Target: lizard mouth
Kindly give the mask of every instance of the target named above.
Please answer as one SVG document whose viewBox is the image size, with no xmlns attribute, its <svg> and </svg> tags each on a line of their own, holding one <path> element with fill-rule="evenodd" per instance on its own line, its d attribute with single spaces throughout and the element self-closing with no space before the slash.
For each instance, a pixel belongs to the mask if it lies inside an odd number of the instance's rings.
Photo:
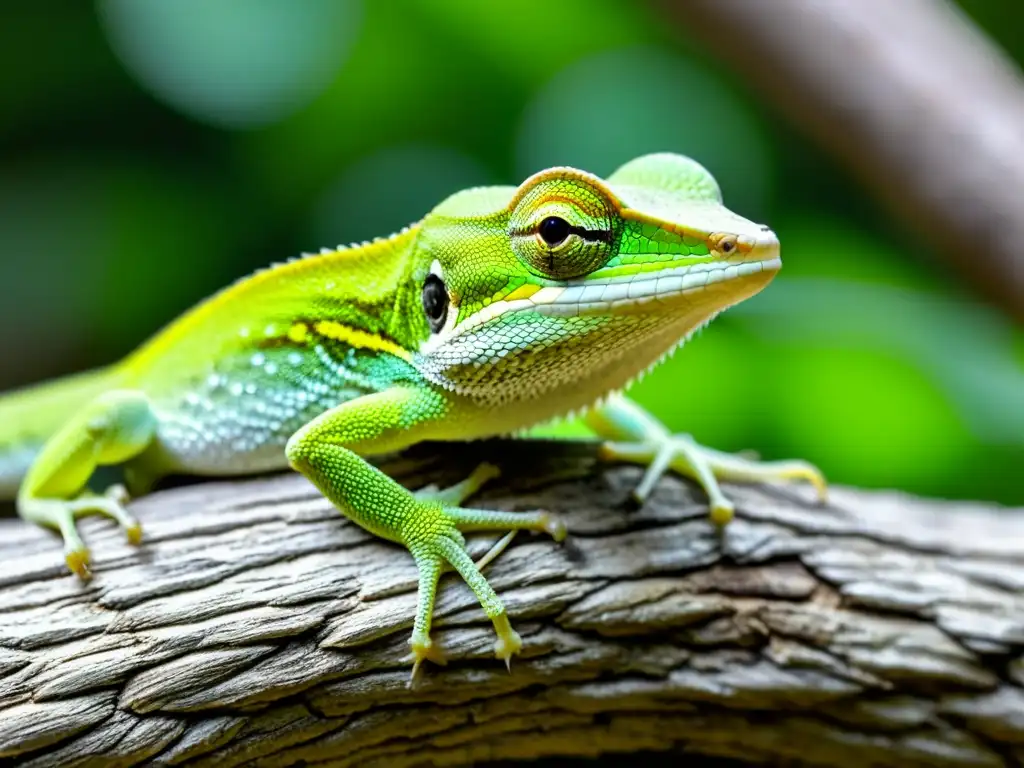
<svg viewBox="0 0 1024 768">
<path fill-rule="evenodd" d="M 766 284 L 781 267 L 781 258 L 775 257 L 761 260 L 720 261 L 664 268 L 654 273 L 638 273 L 600 281 L 589 279 L 574 285 L 545 288 L 523 301 L 523 309 L 530 308 L 542 314 L 562 316 L 629 313 L 633 310 L 658 303 L 675 303 L 680 300 L 685 301 L 717 284 L 743 282 Z"/>
<path fill-rule="evenodd" d="M 458 327 L 455 335 L 460 335 L 482 325 L 499 316 L 524 311 L 530 311 L 549 316 L 626 315 L 679 303 L 692 303 L 699 294 L 706 294 L 718 311 L 760 290 L 781 267 L 781 258 L 775 255 L 767 258 L 723 260 L 671 267 L 667 265 L 654 272 L 640 272 L 601 279 L 592 276 L 571 281 L 564 285 L 544 287 L 527 298 L 495 302 L 477 312 Z M 729 291 L 714 290 L 715 286 L 730 284 Z M 738 282 L 749 283 L 748 290 L 739 290 Z"/>
</svg>

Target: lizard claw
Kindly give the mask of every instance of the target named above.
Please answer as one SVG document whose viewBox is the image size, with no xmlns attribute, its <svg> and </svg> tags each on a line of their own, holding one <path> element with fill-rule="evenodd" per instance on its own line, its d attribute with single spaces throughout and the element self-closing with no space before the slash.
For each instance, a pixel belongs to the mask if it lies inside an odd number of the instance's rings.
<svg viewBox="0 0 1024 768">
<path fill-rule="evenodd" d="M 433 642 L 429 637 L 414 637 L 410 641 L 411 655 L 413 662 L 409 683 L 410 687 L 416 680 L 423 661 L 428 660 L 440 666 L 446 666 L 447 660 L 443 653 Z"/>
<path fill-rule="evenodd" d="M 522 640 L 520 636 L 511 626 L 507 614 L 503 613 L 492 620 L 498 636 L 494 646 L 496 657 L 504 661 L 509 672 L 511 671 L 511 659 L 513 655 L 518 654 L 522 646 Z"/>
<path fill-rule="evenodd" d="M 83 548 L 68 549 L 65 553 L 65 560 L 68 568 L 80 578 L 84 581 L 89 580 L 92 574 L 89 567 L 90 559 L 90 554 L 87 548 Z"/>
</svg>

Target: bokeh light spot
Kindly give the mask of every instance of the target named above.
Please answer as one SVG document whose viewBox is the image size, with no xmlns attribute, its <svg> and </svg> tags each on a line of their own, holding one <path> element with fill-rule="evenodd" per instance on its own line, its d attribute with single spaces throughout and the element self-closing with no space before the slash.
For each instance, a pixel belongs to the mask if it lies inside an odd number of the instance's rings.
<svg viewBox="0 0 1024 768">
<path fill-rule="evenodd" d="M 768 147 L 754 113 L 718 79 L 693 60 L 648 48 L 626 48 L 582 59 L 563 70 L 543 87 L 526 109 L 517 142 L 517 168 L 523 177 L 552 165 L 572 165 L 604 176 L 637 155 L 667 150 L 689 155 L 707 167 L 719 181 L 728 205 L 750 217 L 762 217 L 773 176 Z"/>
<path fill-rule="evenodd" d="M 349 167 L 330 185 L 314 208 L 311 231 L 315 243 L 327 247 L 370 239 L 392 233 L 420 219 L 450 194 L 465 188 L 490 183 L 489 174 L 473 158 L 446 147 L 426 145 L 409 145 L 388 148 L 364 157 Z"/>
<path fill-rule="evenodd" d="M 111 46 L 133 76 L 163 102 L 195 119 L 224 128 L 249 128 L 276 122 L 310 102 L 329 84 L 341 66 L 359 25 L 361 6 L 357 0 L 304 0 L 290 3 L 271 0 L 100 0 L 98 7 Z"/>
<path fill-rule="evenodd" d="M 105 157 L 102 163 L 66 156 L 7 169 L 0 186 L 0 284 L 8 289 L 0 308 L 0 347 L 19 360 L 17 373 L 29 376 L 90 362 L 110 362 L 137 345 L 187 307 L 238 275 L 238 267 L 227 258 L 233 250 L 232 217 L 222 189 L 170 169 L 126 158 Z"/>
</svg>

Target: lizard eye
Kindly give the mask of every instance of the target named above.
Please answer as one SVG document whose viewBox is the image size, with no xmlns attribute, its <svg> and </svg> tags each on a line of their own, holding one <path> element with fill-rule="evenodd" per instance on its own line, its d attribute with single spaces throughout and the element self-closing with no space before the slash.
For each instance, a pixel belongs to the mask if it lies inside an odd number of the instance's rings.
<svg viewBox="0 0 1024 768">
<path fill-rule="evenodd" d="M 525 268 L 533 274 L 549 279 L 562 280 L 583 276 L 598 269 L 609 260 L 617 249 L 621 220 L 617 215 L 617 204 L 599 178 L 566 167 L 540 172 L 522 184 L 510 204 L 508 236 L 513 251 Z"/>
<path fill-rule="evenodd" d="M 422 297 L 423 308 L 433 333 L 439 332 L 444 325 L 446 320 L 449 301 L 448 293 L 443 282 L 440 277 L 434 274 L 427 275 L 423 288 Z"/>
<path fill-rule="evenodd" d="M 541 221 L 538 231 L 540 236 L 548 246 L 557 246 L 566 240 L 570 233 L 571 228 L 569 224 L 565 219 L 555 216 L 549 216 Z"/>
</svg>

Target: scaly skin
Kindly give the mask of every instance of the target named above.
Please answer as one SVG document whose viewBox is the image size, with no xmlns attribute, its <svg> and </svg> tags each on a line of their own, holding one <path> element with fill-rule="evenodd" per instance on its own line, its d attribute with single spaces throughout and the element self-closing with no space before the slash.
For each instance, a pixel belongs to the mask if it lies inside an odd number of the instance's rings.
<svg viewBox="0 0 1024 768">
<path fill-rule="evenodd" d="M 125 510 L 123 489 L 93 495 L 85 486 L 98 465 L 123 464 L 130 490 L 137 495 L 167 472 L 224 476 L 293 467 L 307 476 L 343 513 L 372 533 L 406 546 L 420 569 L 419 602 L 411 643 L 415 670 L 423 659 L 443 660 L 428 635 L 438 577 L 447 566 L 459 572 L 478 597 L 497 632 L 496 655 L 507 662 L 521 645 L 498 596 L 466 553 L 462 532 L 487 529 L 544 531 L 561 540 L 565 528 L 544 513 L 514 514 L 459 506 L 494 470 L 485 467 L 449 491 L 410 493 L 362 458 L 429 440 L 463 440 L 515 432 L 608 398 L 588 411 L 587 423 L 605 440 L 604 456 L 649 467 L 635 495 L 641 500 L 668 469 L 697 479 L 709 494 L 713 519 L 724 526 L 733 512 L 716 479 L 805 479 L 825 491 L 820 473 L 805 462 L 760 463 L 702 448 L 687 437 L 670 435 L 653 417 L 615 393 L 719 312 L 761 290 L 781 267 L 775 234 L 726 210 L 712 175 L 687 157 L 665 154 L 640 157 L 604 180 L 575 169 L 555 168 L 536 174 L 518 187 L 476 188 L 449 197 L 417 224 L 389 238 L 310 256 L 255 274 L 196 307 L 118 365 L 97 373 L 13 395 L 0 403 L 0 490 L 24 476 L 16 499 L 21 516 L 62 533 L 67 564 L 83 578 L 89 574 L 89 553 L 76 530 L 75 519 L 88 512 L 111 516 L 137 542 L 142 529 Z"/>
</svg>

